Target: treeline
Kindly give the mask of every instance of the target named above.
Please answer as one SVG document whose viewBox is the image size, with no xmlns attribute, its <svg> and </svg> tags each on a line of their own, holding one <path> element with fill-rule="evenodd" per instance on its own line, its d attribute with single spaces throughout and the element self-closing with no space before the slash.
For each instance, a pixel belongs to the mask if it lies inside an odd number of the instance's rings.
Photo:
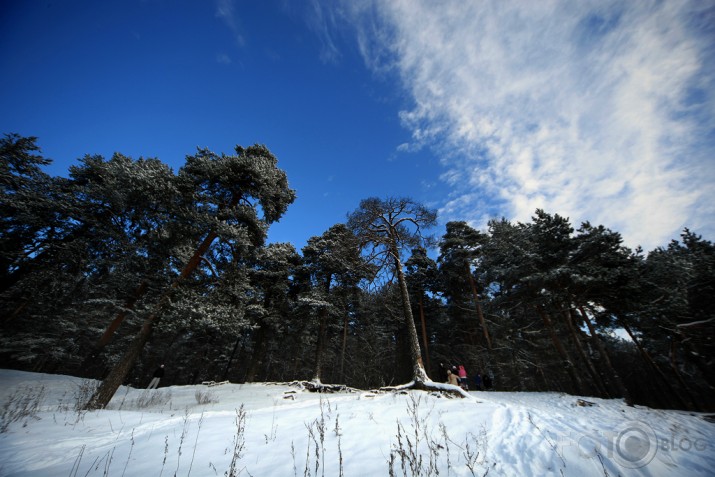
<svg viewBox="0 0 715 477">
<path fill-rule="evenodd" d="M 0 367 L 102 378 L 106 401 L 121 383 L 145 387 L 157 365 L 166 364 L 165 384 L 191 384 L 207 380 L 240 382 L 310 380 L 367 388 L 404 383 L 415 378 L 415 358 L 433 380 L 439 379 L 440 364 L 464 364 L 471 374 L 489 374 L 497 390 L 556 391 L 606 397 L 622 397 L 635 404 L 712 411 L 715 380 L 715 245 L 686 229 L 680 240 L 647 253 L 624 247 L 619 233 L 583 222 L 576 230 L 567 218 L 537 210 L 529 223 L 494 220 L 481 232 L 462 222 L 450 222 L 441 237 L 427 237 L 435 213 L 407 199 L 365 199 L 344 224 L 336 224 L 298 250 L 291 243 L 265 243 L 268 226 L 281 218 L 296 197 L 275 157 L 264 146 L 238 147 L 231 156 L 200 149 L 176 172 L 157 159 L 85 156 L 63 177 L 51 177 L 42 170 L 50 161 L 41 156 L 35 139 L 10 134 L 0 141 Z"/>
</svg>

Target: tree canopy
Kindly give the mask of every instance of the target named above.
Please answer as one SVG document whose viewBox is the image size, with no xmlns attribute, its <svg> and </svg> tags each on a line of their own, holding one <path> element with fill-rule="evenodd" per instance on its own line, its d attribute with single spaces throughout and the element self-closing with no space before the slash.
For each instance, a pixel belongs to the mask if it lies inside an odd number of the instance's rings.
<svg viewBox="0 0 715 477">
<path fill-rule="evenodd" d="M 292 243 L 266 243 L 268 228 L 286 214 L 296 196 L 277 160 L 265 146 L 238 147 L 229 155 L 198 149 L 176 173 L 158 158 L 83 156 L 64 177 L 49 176 L 36 138 L 9 134 L 0 141 L 0 366 L 91 377 L 103 381 L 88 407 L 102 408 L 121 384 L 145 386 L 156 365 L 167 362 L 165 383 L 182 384 L 207 380 L 260 381 L 308 380 L 366 388 L 406 383 L 426 389 L 451 365 L 465 365 L 470 389 L 490 381 L 497 390 L 556 391 L 625 399 L 629 403 L 713 411 L 712 394 L 715 384 L 715 244 L 686 228 L 679 239 L 647 253 L 625 247 L 619 232 L 587 222 L 573 226 L 568 217 L 538 209 L 528 222 L 494 218 L 483 231 L 464 221 L 446 222 L 443 233 L 431 236 L 438 224 L 436 212 L 411 198 L 366 198 L 341 222 L 309 240 L 300 251 Z"/>
</svg>

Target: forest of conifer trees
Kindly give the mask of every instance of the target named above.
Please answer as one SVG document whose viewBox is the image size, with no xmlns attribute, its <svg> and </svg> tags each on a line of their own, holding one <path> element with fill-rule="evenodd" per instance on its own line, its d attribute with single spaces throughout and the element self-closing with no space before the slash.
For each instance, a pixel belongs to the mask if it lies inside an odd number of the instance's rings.
<svg viewBox="0 0 715 477">
<path fill-rule="evenodd" d="M 443 234 L 436 234 L 434 212 L 408 199 L 367 199 L 347 213 L 347 220 L 310 239 L 300 251 L 289 243 L 266 243 L 267 229 L 284 215 L 296 197 L 276 159 L 265 146 L 238 147 L 229 156 L 200 149 L 176 172 L 157 159 L 87 156 L 70 168 L 68 177 L 53 177 L 42 171 L 49 161 L 41 156 L 36 138 L 7 135 L 0 141 L 0 367 L 102 379 L 104 396 L 97 395 L 95 405 L 101 407 L 122 383 L 144 388 L 160 363 L 167 369 L 162 385 L 199 383 L 206 380 L 241 382 L 311 380 L 368 388 L 406 383 L 415 378 L 416 360 L 432 381 L 440 379 L 440 365 L 464 365 L 471 376 L 491 376 L 495 391 L 557 391 L 588 396 L 611 397 L 656 407 L 715 411 L 715 245 L 685 228 L 679 240 L 648 252 L 626 248 L 618 232 L 591 223 L 573 224 L 565 217 L 538 209 L 527 223 L 494 218 L 483 231 L 461 221 L 448 222 Z M 381 214 L 363 220 L 376 207 Z M 373 226 L 388 217 L 384 227 Z"/>
</svg>

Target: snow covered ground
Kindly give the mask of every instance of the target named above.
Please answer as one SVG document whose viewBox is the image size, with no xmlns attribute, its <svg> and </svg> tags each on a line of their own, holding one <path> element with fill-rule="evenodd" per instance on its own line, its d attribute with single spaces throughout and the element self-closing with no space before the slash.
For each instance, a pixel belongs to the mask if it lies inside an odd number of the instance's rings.
<svg viewBox="0 0 715 477">
<path fill-rule="evenodd" d="M 105 411 L 76 412 L 76 401 L 90 391 L 95 382 L 72 377 L 0 370 L 0 476 L 273 476 L 398 476 L 411 475 L 470 476 L 698 476 L 715 475 L 715 425 L 698 414 L 625 406 L 622 401 L 582 398 L 594 405 L 578 406 L 578 397 L 554 393 L 473 392 L 470 399 L 448 398 L 415 390 L 399 395 L 362 392 L 319 395 L 286 385 L 236 384 L 161 387 L 157 390 L 121 388 Z"/>
</svg>

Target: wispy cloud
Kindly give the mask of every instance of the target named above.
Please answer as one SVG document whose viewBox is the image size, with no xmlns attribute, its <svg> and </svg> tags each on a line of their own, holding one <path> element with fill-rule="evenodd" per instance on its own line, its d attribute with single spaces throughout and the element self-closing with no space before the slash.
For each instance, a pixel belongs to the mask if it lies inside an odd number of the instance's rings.
<svg viewBox="0 0 715 477">
<path fill-rule="evenodd" d="M 226 54 L 224 53 L 220 53 L 216 55 L 216 59 L 217 63 L 227 65 L 231 64 L 232 62 L 231 58 Z"/>
<path fill-rule="evenodd" d="M 242 47 L 245 43 L 245 39 L 241 30 L 237 15 L 235 11 L 234 0 L 216 0 L 216 17 L 222 20 L 230 29 L 234 36 L 237 46 Z"/>
<path fill-rule="evenodd" d="M 334 63 L 338 61 L 341 55 L 334 38 L 336 30 L 336 17 L 337 11 L 333 9 L 324 7 L 319 0 L 311 0 L 305 11 L 305 16 L 307 24 L 320 41 L 321 43 L 320 59 L 325 63 Z"/>
<path fill-rule="evenodd" d="M 661 2 L 646 0 L 599 2 L 545 1 L 541 2 L 393 0 L 389 2 L 346 1 L 343 6 L 356 26 L 358 42 L 369 68 L 395 70 L 414 101 L 414 106 L 400 113 L 404 125 L 412 132 L 413 144 L 400 146 L 404 150 L 427 145 L 451 152 L 442 156 L 445 171 L 441 179 L 450 185 L 451 194 L 441 207 L 442 220 L 466 219 L 481 227 L 488 217 L 501 216 L 527 221 L 537 207 L 568 216 L 576 226 L 582 219 L 605 225 L 622 233 L 628 245 L 642 245 L 647 249 L 667 243 L 685 225 L 711 239 L 715 232 L 715 7 L 711 2 Z"/>
</svg>

